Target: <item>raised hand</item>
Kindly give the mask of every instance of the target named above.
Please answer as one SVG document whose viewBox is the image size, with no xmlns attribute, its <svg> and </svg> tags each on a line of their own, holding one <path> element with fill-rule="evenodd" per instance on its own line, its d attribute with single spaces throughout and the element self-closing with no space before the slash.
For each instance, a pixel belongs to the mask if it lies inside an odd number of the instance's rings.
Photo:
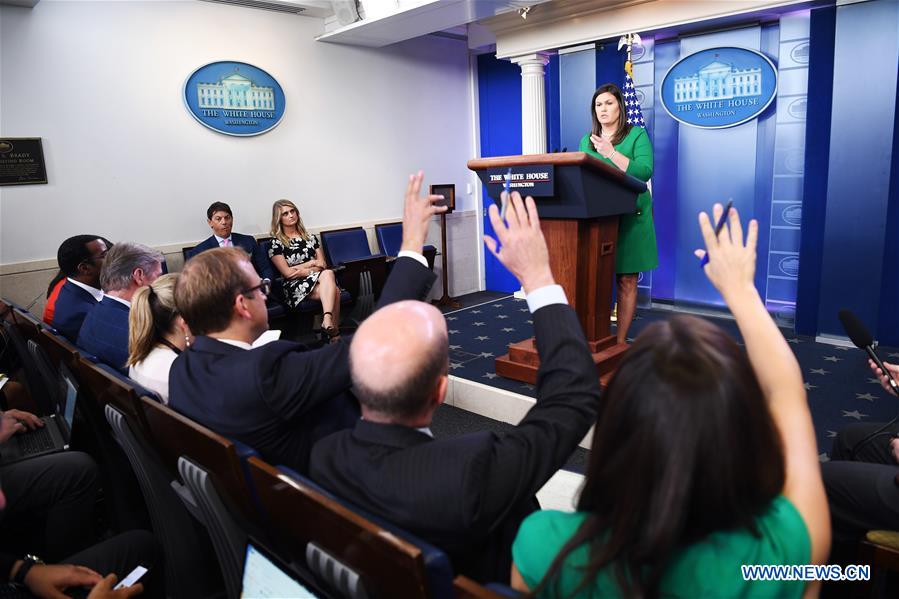
<svg viewBox="0 0 899 599">
<path fill-rule="evenodd" d="M 513 192 L 509 199 L 503 191 L 503 203 L 508 202 L 506 213 L 507 224 L 502 221 L 496 205 L 491 205 L 487 211 L 499 243 L 485 234 L 484 242 L 488 249 L 521 283 L 527 294 L 538 288 L 555 283 L 549 264 L 549 256 L 547 246 L 540 225 L 538 213 L 533 198 L 529 196 L 523 201 L 518 192 Z"/>
<path fill-rule="evenodd" d="M 432 216 L 447 211 L 447 206 L 436 206 L 435 202 L 441 201 L 444 196 L 432 194 L 420 198 L 421 187 L 424 173 L 420 171 L 414 175 L 410 175 L 404 200 L 403 237 L 401 251 L 413 251 L 421 254 L 427 236 L 429 222 Z"/>
<path fill-rule="evenodd" d="M 700 260 L 708 251 L 709 261 L 704 267 L 704 272 L 727 302 L 730 294 L 751 291 L 755 292 L 754 281 L 758 224 L 754 219 L 750 221 L 745 242 L 740 218 L 736 209 L 732 207 L 727 223 L 717 237 L 708 214 L 702 211 L 699 216 L 699 223 L 707 250 L 696 249 L 695 254 Z M 724 209 L 720 203 L 716 203 L 713 208 L 714 222 L 719 220 Z"/>
</svg>

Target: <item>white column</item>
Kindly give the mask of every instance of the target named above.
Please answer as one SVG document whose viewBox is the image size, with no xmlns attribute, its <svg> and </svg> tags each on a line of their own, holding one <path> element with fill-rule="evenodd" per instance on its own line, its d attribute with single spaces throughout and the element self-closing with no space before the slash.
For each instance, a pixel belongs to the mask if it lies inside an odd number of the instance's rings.
<svg viewBox="0 0 899 599">
<path fill-rule="evenodd" d="M 546 152 L 546 118 L 544 76 L 544 67 L 549 61 L 549 57 L 542 53 L 536 53 L 511 58 L 511 62 L 516 64 L 521 68 L 522 84 L 522 154 L 538 154 Z"/>
</svg>

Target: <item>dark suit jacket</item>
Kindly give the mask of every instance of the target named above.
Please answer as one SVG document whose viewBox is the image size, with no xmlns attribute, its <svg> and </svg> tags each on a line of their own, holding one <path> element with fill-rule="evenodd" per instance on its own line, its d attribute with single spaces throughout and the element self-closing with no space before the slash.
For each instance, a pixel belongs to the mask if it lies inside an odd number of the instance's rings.
<svg viewBox="0 0 899 599">
<path fill-rule="evenodd" d="M 128 357 L 129 307 L 116 300 L 105 296 L 86 316 L 79 332 L 76 343 L 78 347 L 95 356 L 101 361 L 127 374 L 125 363 Z"/>
<path fill-rule="evenodd" d="M 302 345 L 289 341 L 279 340 L 252 350 L 245 350 L 208 337 L 197 337 L 192 346 L 174 361 L 169 378 L 171 407 L 217 432 L 255 448 L 270 463 L 288 465 L 304 474 L 308 473 L 308 458 L 313 442 L 335 431 L 351 427 L 359 417 L 359 408 L 349 391 L 351 384 L 348 362 L 349 341 L 345 339 L 317 350 L 308 350 Z M 435 277 L 432 272 L 411 258 L 401 258 L 383 290 L 379 306 L 403 299 L 424 299 Z"/>
<path fill-rule="evenodd" d="M 500 434 L 486 431 L 437 440 L 413 428 L 359 420 L 354 429 L 336 433 L 315 444 L 310 460 L 310 477 L 341 497 L 445 550 L 449 555 L 457 572 L 482 581 L 508 581 L 511 563 L 511 544 L 522 520 L 537 507 L 535 492 L 561 467 L 594 422 L 600 395 L 597 372 L 575 313 L 568 305 L 545 306 L 534 314 L 536 338 L 541 364 L 538 376 L 537 403 L 510 433 Z"/>
<path fill-rule="evenodd" d="M 86 316 L 98 303 L 92 294 L 67 279 L 60 291 L 56 301 L 52 325 L 66 338 L 73 343 L 77 341 L 80 329 Z"/>
<path fill-rule="evenodd" d="M 274 280 L 274 272 L 269 257 L 263 254 L 256 240 L 253 236 L 232 232 L 231 239 L 235 247 L 239 247 L 243 249 L 250 255 L 252 263 L 260 276 Z M 216 237 L 212 235 L 187 253 L 187 260 L 204 251 L 220 247 Z"/>
</svg>

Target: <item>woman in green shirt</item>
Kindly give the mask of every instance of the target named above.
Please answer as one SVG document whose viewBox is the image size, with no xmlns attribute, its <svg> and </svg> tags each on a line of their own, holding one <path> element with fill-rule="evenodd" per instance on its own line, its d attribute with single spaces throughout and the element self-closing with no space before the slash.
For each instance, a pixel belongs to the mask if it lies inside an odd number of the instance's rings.
<svg viewBox="0 0 899 599">
<path fill-rule="evenodd" d="M 710 260 L 704 270 L 733 313 L 745 343 L 745 350 L 709 321 L 683 315 L 647 327 L 630 348 L 610 382 L 599 409 L 588 470 L 576 513 L 536 512 L 523 521 L 513 547 L 512 585 L 542 598 L 629 597 L 796 597 L 816 591 L 815 585 L 796 581 L 746 581 L 741 566 L 821 564 L 826 560 L 830 542 L 830 524 L 813 429 L 800 367 L 753 286 L 758 226 L 751 221 L 745 244 L 739 217 L 733 209 L 728 226 L 716 237 L 708 215 L 700 214 L 700 224 Z M 716 203 L 714 219 L 720 219 L 724 208 Z"/>
<path fill-rule="evenodd" d="M 579 150 L 610 164 L 643 181 L 647 181 L 652 177 L 653 163 L 653 150 L 645 129 L 628 124 L 625 117 L 626 109 L 621 91 L 615 84 L 604 84 L 594 92 L 590 107 L 592 118 L 592 131 L 581 139 Z M 654 228 L 651 193 L 647 191 L 638 196 L 635 214 L 620 215 L 616 256 L 616 273 L 618 310 L 617 317 L 617 341 L 624 344 L 636 310 L 637 294 L 638 273 L 654 270 L 658 265 L 658 254 Z"/>
</svg>

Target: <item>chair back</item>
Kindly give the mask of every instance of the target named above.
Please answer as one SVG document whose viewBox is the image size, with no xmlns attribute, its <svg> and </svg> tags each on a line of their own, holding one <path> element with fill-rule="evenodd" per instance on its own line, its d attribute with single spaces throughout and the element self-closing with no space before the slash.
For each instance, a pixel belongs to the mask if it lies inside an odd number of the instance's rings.
<svg viewBox="0 0 899 599">
<path fill-rule="evenodd" d="M 251 449 L 231 441 L 168 407 L 143 397 L 141 402 L 161 463 L 168 473 L 180 479 L 190 492 L 198 508 L 195 514 L 207 529 L 217 556 L 228 596 L 239 596 L 248 531 L 256 532 L 258 517 L 245 476 L 241 459 L 257 453 Z"/>
<path fill-rule="evenodd" d="M 320 575 L 327 574 L 319 568 L 330 563 L 333 572 L 344 572 L 344 586 L 353 581 L 357 592 L 360 584 L 371 597 L 448 598 L 452 596 L 452 574 L 446 554 L 422 542 L 413 543 L 407 539 L 411 536 L 379 524 L 347 506 L 310 481 L 285 468 L 276 468 L 258 458 L 250 458 L 247 462 L 256 495 L 267 519 L 270 536 L 289 554 L 292 561 L 305 563 Z M 345 588 L 340 594 L 354 597 L 352 588 Z"/>
<path fill-rule="evenodd" d="M 14 309 L 16 322 L 20 327 L 25 338 L 37 341 L 40 335 L 40 331 L 44 327 L 43 323 L 27 310 L 17 307 Z"/>
<path fill-rule="evenodd" d="M 210 473 L 216 486 L 229 504 L 240 516 L 251 522 L 258 522 L 258 514 L 247 483 L 242 463 L 245 459 L 258 454 L 247 446 L 233 442 L 170 408 L 148 398 L 140 398 L 140 406 L 162 465 L 175 478 L 179 473 L 179 461 L 183 455 Z"/>
<path fill-rule="evenodd" d="M 178 469 L 181 480 L 190 492 L 198 508 L 200 521 L 206 528 L 212 543 L 224 581 L 227 597 L 240 597 L 245 551 L 249 537 L 246 531 L 235 518 L 217 489 L 213 474 L 189 458 L 183 456 L 178 459 Z"/>
<path fill-rule="evenodd" d="M 147 428 L 142 411 L 139 406 L 139 394 L 135 383 L 128 382 L 113 368 L 104 364 L 95 363 L 82 356 L 75 364 L 75 375 L 85 388 L 93 403 L 93 409 L 102 411 L 107 404 L 111 404 L 134 420 L 144 432 Z"/>
<path fill-rule="evenodd" d="M 14 309 L 11 319 L 3 319 L 2 324 L 6 336 L 11 343 L 25 373 L 25 382 L 28 393 L 37 408 L 38 415 L 48 415 L 53 413 L 55 409 L 52 397 L 52 390 L 48 389 L 38 365 L 28 347 L 29 338 L 26 337 L 23 330 L 25 327 L 19 324 L 18 311 Z"/>
<path fill-rule="evenodd" d="M 28 339 L 27 344 L 29 353 L 36 366 L 48 395 L 49 400 L 52 402 L 52 413 L 57 412 L 62 400 L 65 396 L 66 390 L 65 383 L 62 379 L 58 369 L 51 361 L 49 357 L 42 347 L 37 344 L 34 339 Z"/>
<path fill-rule="evenodd" d="M 401 249 L 403 226 L 401 221 L 394 223 L 375 224 L 375 230 L 380 252 L 388 256 L 395 257 Z"/>
<path fill-rule="evenodd" d="M 348 228 L 328 231 L 324 231 L 320 233 L 324 254 L 329 265 L 336 266 L 351 260 L 372 256 L 365 230 L 361 227 Z"/>
<path fill-rule="evenodd" d="M 215 562 L 210 559 L 210 543 L 204 532 L 196 526 L 182 499 L 171 485 L 171 478 L 162 466 L 153 451 L 149 449 L 148 440 L 138 433 L 134 421 L 112 404 L 107 404 L 104 408 L 106 418 L 116 439 L 123 449 L 140 486 L 140 490 L 146 504 L 153 530 L 163 549 L 166 563 L 165 572 L 167 593 L 173 597 L 191 598 L 216 595 L 220 590 L 221 573 L 217 570 Z"/>
<path fill-rule="evenodd" d="M 41 332 L 39 339 L 39 344 L 46 352 L 52 363 L 57 366 L 62 363 L 73 371 L 80 356 L 79 349 L 62 336 L 45 328 Z"/>
<path fill-rule="evenodd" d="M 402 245 L 402 235 L 403 227 L 402 222 L 391 223 L 375 224 L 375 230 L 380 252 L 390 257 L 396 257 L 398 254 Z M 436 247 L 432 245 L 425 245 L 421 251 L 426 260 L 430 269 L 433 270 L 435 259 L 437 252 Z"/>
</svg>

